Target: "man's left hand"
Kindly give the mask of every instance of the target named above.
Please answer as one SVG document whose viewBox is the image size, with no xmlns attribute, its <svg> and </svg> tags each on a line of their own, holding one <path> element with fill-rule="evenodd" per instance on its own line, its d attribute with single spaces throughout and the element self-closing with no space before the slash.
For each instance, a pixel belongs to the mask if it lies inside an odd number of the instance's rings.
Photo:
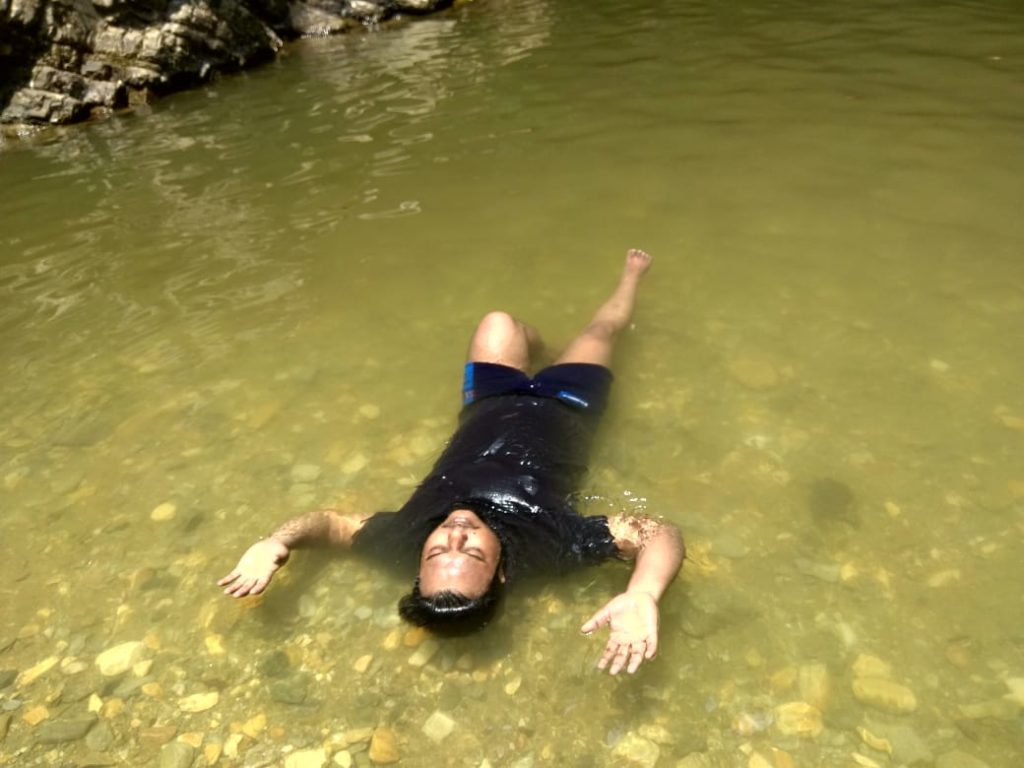
<svg viewBox="0 0 1024 768">
<path fill-rule="evenodd" d="M 616 596 L 590 618 L 581 628 L 586 635 L 601 627 L 608 626 L 610 633 L 603 655 L 596 666 L 603 671 L 607 667 L 610 674 L 615 675 L 624 668 L 631 674 L 637 670 L 643 661 L 653 659 L 657 652 L 659 615 L 656 600 L 650 593 L 639 591 L 633 592 L 627 591 Z"/>
</svg>

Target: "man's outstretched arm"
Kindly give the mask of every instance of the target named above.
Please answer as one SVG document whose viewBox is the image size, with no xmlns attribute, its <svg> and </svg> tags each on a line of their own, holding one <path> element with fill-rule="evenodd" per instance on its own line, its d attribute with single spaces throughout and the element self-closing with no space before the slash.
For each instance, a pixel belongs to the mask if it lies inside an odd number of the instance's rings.
<svg viewBox="0 0 1024 768">
<path fill-rule="evenodd" d="M 363 516 L 342 514 L 332 510 L 322 510 L 309 513 L 289 520 L 283 524 L 268 537 L 257 542 L 245 552 L 234 569 L 216 583 L 224 588 L 225 594 L 235 597 L 259 594 L 266 588 L 275 572 L 286 562 L 293 549 L 317 546 L 333 546 L 347 548 L 367 518 Z"/>
<path fill-rule="evenodd" d="M 632 675 L 644 660 L 652 659 L 657 654 L 659 617 L 658 602 L 680 568 L 686 550 L 678 528 L 670 523 L 658 521 L 645 517 L 618 515 L 608 519 L 608 525 L 622 558 L 635 560 L 633 571 L 626 590 L 612 599 L 583 625 L 582 631 L 588 634 L 603 626 L 609 626 L 609 638 L 598 666 L 614 675 L 624 668 Z"/>
</svg>

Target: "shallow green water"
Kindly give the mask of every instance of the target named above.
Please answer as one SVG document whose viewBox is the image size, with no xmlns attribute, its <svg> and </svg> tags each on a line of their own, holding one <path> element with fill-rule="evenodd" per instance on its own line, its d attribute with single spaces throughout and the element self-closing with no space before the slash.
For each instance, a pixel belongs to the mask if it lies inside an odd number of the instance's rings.
<svg viewBox="0 0 1024 768">
<path fill-rule="evenodd" d="M 155 764 L 169 738 L 199 743 L 196 766 L 223 745 L 218 765 L 278 765 L 293 750 L 315 749 L 366 766 L 369 728 L 393 730 L 403 765 L 620 765 L 657 747 L 660 766 L 954 765 L 957 749 L 994 767 L 1015 765 L 1024 747 L 1020 682 L 1024 675 L 1024 402 L 1021 355 L 1024 324 L 1024 13 L 1015 3 L 867 4 L 841 11 L 809 3 L 679 4 L 487 2 L 369 34 L 299 42 L 277 64 L 158 102 L 151 112 L 49 134 L 0 152 L 0 504 L 0 669 L 23 673 L 0 691 L 0 764 L 85 765 L 93 752 L 125 765 Z M 328 504 L 363 512 L 396 507 L 423 473 L 454 423 L 462 357 L 473 324 L 487 309 L 506 308 L 538 324 L 553 347 L 564 342 L 613 283 L 623 250 L 635 244 L 657 259 L 617 362 L 617 393 L 587 488 L 591 514 L 642 508 L 680 524 L 692 557 L 662 605 L 662 655 L 634 678 L 610 680 L 591 671 L 602 641 L 577 637 L 577 625 L 628 577 L 613 564 L 511 599 L 501 623 L 474 640 L 407 647 L 391 606 L 405 586 L 348 561 L 297 555 L 263 600 L 232 604 L 211 587 L 250 542 L 292 513 Z M 878 657 L 917 701 L 912 712 L 890 713 L 853 695 L 865 656 Z M 92 663 L 105 648 L 142 639 L 144 665 L 122 678 L 103 678 Z M 84 717 L 103 706 L 87 737 L 40 745 L 46 730 Z M 182 712 L 181 698 L 217 691 L 217 704 L 199 713 Z M 788 702 L 814 703 L 824 714 L 787 725 Z M 436 743 L 421 730 L 436 711 L 455 723 Z M 867 745 L 857 729 L 889 742 L 894 754 Z M 151 519 L 160 504 L 175 505 L 171 520 Z"/>
</svg>

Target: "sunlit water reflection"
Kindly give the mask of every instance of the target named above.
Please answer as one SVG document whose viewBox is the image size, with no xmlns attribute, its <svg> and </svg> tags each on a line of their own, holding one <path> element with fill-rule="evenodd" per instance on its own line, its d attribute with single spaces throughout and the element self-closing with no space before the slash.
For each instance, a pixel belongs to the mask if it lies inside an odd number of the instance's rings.
<svg viewBox="0 0 1024 768">
<path fill-rule="evenodd" d="M 324 750 L 324 759 L 367 766 L 372 728 L 393 732 L 403 765 L 560 765 L 811 766 L 886 765 L 1011 766 L 1022 752 L 1024 504 L 1022 363 L 1024 200 L 1024 13 L 1011 3 L 833 7 L 801 3 L 530 3 L 485 2 L 363 35 L 298 42 L 279 63 L 156 103 L 151 112 L 45 135 L 0 153 L 1 516 L 0 603 L 0 760 L 19 765 L 150 764 L 177 742 L 196 746 L 195 765 L 278 765 L 295 750 Z M 577 637 L 577 626 L 627 575 L 612 564 L 511 598 L 501 622 L 476 639 L 436 644 L 400 628 L 392 606 L 405 585 L 353 561 L 297 556 L 263 599 L 231 604 L 211 587 L 247 545 L 287 516 L 320 504 L 366 512 L 400 505 L 454 425 L 461 358 L 475 319 L 496 306 L 529 317 L 557 347 L 612 285 L 622 251 L 633 244 L 658 259 L 618 362 L 617 391 L 582 504 L 590 514 L 639 509 L 671 518 L 687 532 L 691 559 L 664 602 L 661 657 L 631 680 L 608 680 L 592 671 L 601 641 Z M 93 662 L 102 651 L 135 640 L 132 671 L 105 678 Z"/>
</svg>

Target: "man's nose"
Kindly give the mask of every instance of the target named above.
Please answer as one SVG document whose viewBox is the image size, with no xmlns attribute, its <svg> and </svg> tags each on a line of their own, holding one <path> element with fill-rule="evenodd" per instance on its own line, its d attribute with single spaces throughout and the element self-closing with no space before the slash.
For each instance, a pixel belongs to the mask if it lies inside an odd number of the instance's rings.
<svg viewBox="0 0 1024 768">
<path fill-rule="evenodd" d="M 463 527 L 456 527 L 449 530 L 449 545 L 457 550 L 461 550 L 465 544 L 468 538 L 468 533 Z"/>
</svg>

